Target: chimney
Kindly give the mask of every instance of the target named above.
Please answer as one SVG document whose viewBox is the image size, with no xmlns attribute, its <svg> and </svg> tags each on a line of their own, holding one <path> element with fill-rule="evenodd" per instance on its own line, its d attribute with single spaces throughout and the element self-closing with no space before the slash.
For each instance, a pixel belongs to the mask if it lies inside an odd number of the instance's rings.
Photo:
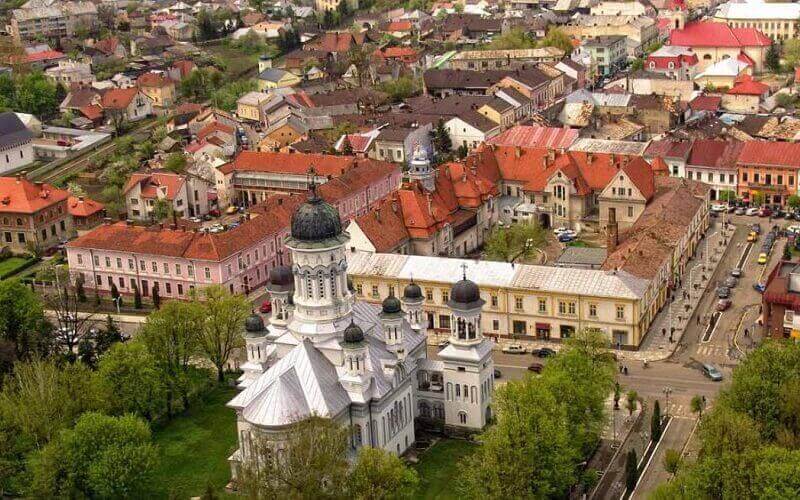
<svg viewBox="0 0 800 500">
<path fill-rule="evenodd" d="M 548 149 L 547 155 L 549 162 L 551 162 L 552 163 L 555 159 L 555 151 L 552 149 Z"/>
<path fill-rule="evenodd" d="M 515 156 L 516 158 L 520 158 L 522 155 L 522 151 L 521 147 L 517 146 L 515 148 Z"/>
<path fill-rule="evenodd" d="M 381 221 L 380 214 L 381 214 L 381 210 L 380 208 L 376 208 L 375 211 L 374 210 L 376 220 L 379 222 Z"/>
<path fill-rule="evenodd" d="M 105 217 L 103 220 L 104 224 L 108 225 L 111 224 L 112 219 L 109 217 Z"/>
<path fill-rule="evenodd" d="M 606 227 L 607 237 L 607 254 L 609 255 L 615 251 L 619 243 L 618 226 L 616 218 L 616 208 L 608 208 L 608 222 Z"/>
<path fill-rule="evenodd" d="M 84 203 L 84 198 L 83 196 L 79 196 L 78 199 L 79 203 Z"/>
</svg>

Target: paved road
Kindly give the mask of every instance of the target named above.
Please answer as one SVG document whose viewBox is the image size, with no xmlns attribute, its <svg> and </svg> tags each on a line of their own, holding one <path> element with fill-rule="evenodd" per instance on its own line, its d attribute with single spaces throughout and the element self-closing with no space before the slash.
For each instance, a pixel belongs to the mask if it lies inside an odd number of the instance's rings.
<svg viewBox="0 0 800 500">
<path fill-rule="evenodd" d="M 670 474 L 664 470 L 663 461 L 667 450 L 672 449 L 682 451 L 690 434 L 695 425 L 696 420 L 692 418 L 677 417 L 671 419 L 665 432 L 647 468 L 641 478 L 632 496 L 634 500 L 647 498 L 648 494 L 660 484 L 670 479 Z"/>
</svg>

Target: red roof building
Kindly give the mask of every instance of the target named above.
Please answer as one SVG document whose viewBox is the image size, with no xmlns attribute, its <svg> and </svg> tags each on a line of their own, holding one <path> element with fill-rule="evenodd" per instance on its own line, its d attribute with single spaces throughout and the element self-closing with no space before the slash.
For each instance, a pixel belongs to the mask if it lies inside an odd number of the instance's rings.
<svg viewBox="0 0 800 500">
<path fill-rule="evenodd" d="M 77 197 L 73 196 L 69 196 L 68 201 L 68 210 L 73 219 L 74 226 L 78 229 L 85 230 L 93 227 L 101 223 L 105 215 L 105 208 L 103 204 L 89 198 L 81 196 Z"/>
<path fill-rule="evenodd" d="M 486 143 L 501 146 L 516 146 L 528 148 L 567 149 L 579 136 L 579 129 L 533 126 L 520 126 L 512 127 L 497 135 L 489 139 Z"/>
<path fill-rule="evenodd" d="M 727 91 L 727 94 L 732 95 L 742 95 L 764 97 L 768 95 L 770 89 L 769 86 L 763 83 L 753 80 L 750 75 L 745 74 L 738 78 L 735 84 L 731 89 Z"/>
<path fill-rule="evenodd" d="M 800 143 L 761 141 L 746 141 L 737 160 L 738 184 L 739 195 L 750 200 L 754 193 L 764 194 L 765 203 L 785 204 L 789 196 L 797 194 L 797 183 L 800 172 Z"/>
<path fill-rule="evenodd" d="M 43 250 L 67 240 L 71 235 L 72 223 L 67 204 L 69 193 L 46 183 L 29 181 L 22 174 L 15 177 L 0 177 L 0 237 L 3 245 L 15 252 L 26 252 L 32 245 Z"/>
<path fill-rule="evenodd" d="M 725 23 L 721 23 L 709 21 L 698 21 L 689 23 L 682 29 L 671 30 L 669 37 L 669 44 L 673 46 L 688 47 L 696 54 L 699 62 L 698 69 L 703 70 L 710 65 L 721 61 L 727 58 L 737 58 L 750 65 L 758 72 L 763 70 L 767 51 L 772 43 L 771 39 L 755 28 L 734 28 Z"/>
</svg>

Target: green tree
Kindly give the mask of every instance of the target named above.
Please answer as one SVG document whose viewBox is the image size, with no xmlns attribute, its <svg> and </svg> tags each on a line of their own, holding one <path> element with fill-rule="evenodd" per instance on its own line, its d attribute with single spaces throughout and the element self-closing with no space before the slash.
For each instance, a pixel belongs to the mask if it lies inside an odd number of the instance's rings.
<svg viewBox="0 0 800 500">
<path fill-rule="evenodd" d="M 657 399 L 654 404 L 653 411 L 651 417 L 651 438 L 653 442 L 658 442 L 660 439 L 662 431 L 661 413 L 660 408 L 660 404 Z"/>
<path fill-rule="evenodd" d="M 342 154 L 345 155 L 353 155 L 353 148 L 348 136 L 344 136 L 344 138 L 342 146 Z"/>
<path fill-rule="evenodd" d="M 31 495 L 38 497 L 140 498 L 147 497 L 146 492 L 157 463 L 158 455 L 155 447 L 151 442 L 151 434 L 148 425 L 137 417 L 130 415 L 115 417 L 89 412 L 79 418 L 73 429 L 65 431 L 33 458 L 31 465 L 32 473 Z"/>
<path fill-rule="evenodd" d="M 149 420 L 153 420 L 158 417 L 166 406 L 165 390 L 165 382 L 156 366 L 156 360 L 149 353 L 146 346 L 140 340 L 124 343 L 117 343 L 100 361 L 97 376 L 97 384 L 108 411 L 114 415 L 134 414 Z"/>
<path fill-rule="evenodd" d="M 199 334 L 203 327 L 204 315 L 202 306 L 196 302 L 170 301 L 164 307 L 150 315 L 140 331 L 139 336 L 153 358 L 157 369 L 166 387 L 167 411 L 171 415 L 174 398 L 181 398 L 184 407 L 188 406 L 192 380 L 191 358 L 199 352 Z"/>
<path fill-rule="evenodd" d="M 452 149 L 452 141 L 442 119 L 440 119 L 437 123 L 436 127 L 433 132 L 432 137 L 435 150 L 437 155 L 448 155 Z"/>
<path fill-rule="evenodd" d="M 538 498 L 559 497 L 566 494 L 567 489 L 577 481 L 575 466 L 579 456 L 578 451 L 569 433 L 566 410 L 544 384 L 533 376 L 521 381 L 511 381 L 496 391 L 494 405 L 497 420 L 496 424 L 484 430 L 479 439 L 482 445 L 461 464 L 456 484 L 459 491 L 465 498 Z"/>
<path fill-rule="evenodd" d="M 489 50 L 529 49 L 531 48 L 535 48 L 537 44 L 529 35 L 526 31 L 520 28 L 512 28 L 506 32 L 492 39 L 492 41 L 485 47 Z"/>
<path fill-rule="evenodd" d="M 155 201 L 151 215 L 154 221 L 163 221 L 163 220 L 171 217 L 174 211 L 173 205 L 168 199 L 164 198 L 160 198 Z"/>
<path fill-rule="evenodd" d="M 347 488 L 350 498 L 366 500 L 413 498 L 419 481 L 416 471 L 406 466 L 399 457 L 380 448 L 366 447 L 360 447 L 355 463 L 348 476 L 348 484 Z"/>
<path fill-rule="evenodd" d="M 520 222 L 505 226 L 496 226 L 485 243 L 485 255 L 487 259 L 508 262 L 515 262 L 520 259 L 525 260 L 532 259 L 547 242 L 547 231 L 535 222 Z"/>
<path fill-rule="evenodd" d="M 663 464 L 665 471 L 669 473 L 673 477 L 676 475 L 681 465 L 682 460 L 680 452 L 674 449 L 668 449 L 665 453 L 663 460 Z"/>
<path fill-rule="evenodd" d="M 164 163 L 164 168 L 172 172 L 177 173 L 184 173 L 186 169 L 187 163 L 187 159 L 185 155 L 181 152 L 177 152 L 169 155 Z"/>
<path fill-rule="evenodd" d="M 636 412 L 638 400 L 638 394 L 635 390 L 631 390 L 627 392 L 626 399 L 626 408 L 629 412 L 629 415 L 632 415 L 635 410 Z"/>
<path fill-rule="evenodd" d="M 158 284 L 157 283 L 153 285 L 152 292 L 152 297 L 153 305 L 156 310 L 160 309 L 161 303 L 159 288 Z"/>
<path fill-rule="evenodd" d="M 137 309 L 141 309 L 142 307 L 142 297 L 138 285 L 134 284 L 134 308 Z"/>
<path fill-rule="evenodd" d="M 795 209 L 800 208 L 800 196 L 796 195 L 790 195 L 787 199 L 787 204 L 790 208 Z"/>
<path fill-rule="evenodd" d="M 795 106 L 797 100 L 797 96 L 786 92 L 782 92 L 775 95 L 775 100 L 776 104 L 780 107 L 787 108 L 791 108 Z"/>
<path fill-rule="evenodd" d="M 408 98 L 419 93 L 421 88 L 420 81 L 409 76 L 402 76 L 396 79 L 387 81 L 383 83 L 379 87 L 381 91 L 386 93 L 391 101 L 396 103 Z"/>
<path fill-rule="evenodd" d="M 785 40 L 783 46 L 783 58 L 788 68 L 795 68 L 800 66 L 800 39 L 796 38 L 790 38 Z"/>
<path fill-rule="evenodd" d="M 630 449 L 626 456 L 625 469 L 625 482 L 627 491 L 632 492 L 636 486 L 639 476 L 636 450 Z"/>
<path fill-rule="evenodd" d="M 41 302 L 31 289 L 23 284 L 19 280 L 12 279 L 0 281 L 0 352 L 14 354 L 10 356 L 3 356 L 4 360 L 0 364 L 0 376 L 10 369 L 10 364 L 17 360 L 24 360 L 46 355 L 51 347 L 51 337 L 48 325 L 44 318 L 43 307 Z"/>
<path fill-rule="evenodd" d="M 735 191 L 729 190 L 723 190 L 719 191 L 718 196 L 719 200 L 723 202 L 728 202 L 735 201 L 737 197 Z"/>
<path fill-rule="evenodd" d="M 781 70 L 780 57 L 776 44 L 771 44 L 766 54 L 765 59 L 765 64 L 770 71 L 777 74 Z"/>
<path fill-rule="evenodd" d="M 244 346 L 243 328 L 245 319 L 250 315 L 251 305 L 244 296 L 231 294 L 220 286 L 209 286 L 202 289 L 201 296 L 205 314 L 205 319 L 198 338 L 199 348 L 207 360 L 215 366 L 219 383 L 224 380 L 224 369 L 234 350 Z"/>
<path fill-rule="evenodd" d="M 15 107 L 17 111 L 28 113 L 35 115 L 41 119 L 53 116 L 57 113 L 59 103 L 57 100 L 57 86 L 46 78 L 41 72 L 33 72 L 19 78 L 17 85 L 15 96 Z"/>
<path fill-rule="evenodd" d="M 755 191 L 751 193 L 751 197 L 750 198 L 752 207 L 753 206 L 760 206 L 764 204 L 766 198 L 763 192 L 761 192 Z"/>
<path fill-rule="evenodd" d="M 572 40 L 566 33 L 555 27 L 550 27 L 546 35 L 538 44 L 539 47 L 554 47 L 563 50 L 566 56 L 570 55 L 573 49 Z"/>
<path fill-rule="evenodd" d="M 705 405 L 705 401 L 703 397 L 699 395 L 695 395 L 691 400 L 690 405 L 691 412 L 698 414 L 698 418 L 702 418 L 703 413 Z"/>
<path fill-rule="evenodd" d="M 619 383 L 615 381 L 614 384 L 614 394 L 613 398 L 614 402 L 614 409 L 618 409 L 619 407 L 619 401 L 621 398 L 621 387 Z"/>
<path fill-rule="evenodd" d="M 336 498 L 344 496 L 349 465 L 346 457 L 347 447 L 347 430 L 331 420 L 317 417 L 312 417 L 293 424 L 286 437 L 280 458 L 274 452 L 274 444 L 264 440 L 257 439 L 253 444 L 253 453 L 258 459 L 249 461 L 241 468 L 238 483 L 241 491 L 247 498 Z"/>
</svg>

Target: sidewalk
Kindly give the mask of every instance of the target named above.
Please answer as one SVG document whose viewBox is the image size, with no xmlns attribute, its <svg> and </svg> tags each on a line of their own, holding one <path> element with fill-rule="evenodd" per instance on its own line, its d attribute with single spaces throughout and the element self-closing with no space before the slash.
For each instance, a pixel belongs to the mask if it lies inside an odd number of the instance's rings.
<svg viewBox="0 0 800 500">
<path fill-rule="evenodd" d="M 681 286 L 672 292 L 672 302 L 664 305 L 651 325 L 640 346 L 639 351 L 624 351 L 620 353 L 622 359 L 657 361 L 667 359 L 677 348 L 690 321 L 700 325 L 707 324 L 709 317 L 695 317 L 695 312 L 702 297 L 711 283 L 711 279 L 726 249 L 728 244 L 737 227 L 731 223 L 723 237 L 722 224 L 714 222 L 709 231 L 695 250 L 695 254 L 687 264 L 685 272 L 680 278 Z M 721 244 L 724 236 L 726 244 Z"/>
</svg>

